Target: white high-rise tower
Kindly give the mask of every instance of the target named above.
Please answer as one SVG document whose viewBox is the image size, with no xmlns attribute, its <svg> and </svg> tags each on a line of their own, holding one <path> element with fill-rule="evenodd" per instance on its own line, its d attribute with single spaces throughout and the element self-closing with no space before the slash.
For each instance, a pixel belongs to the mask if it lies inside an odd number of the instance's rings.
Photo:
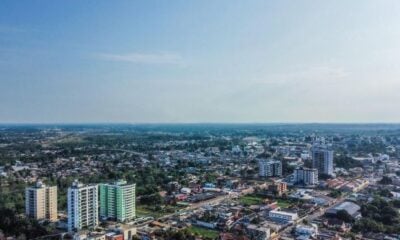
<svg viewBox="0 0 400 240">
<path fill-rule="evenodd" d="M 95 228 L 98 224 L 98 189 L 97 185 L 84 185 L 75 180 L 71 187 L 68 190 L 68 231 L 77 231 L 83 228 Z"/>
</svg>

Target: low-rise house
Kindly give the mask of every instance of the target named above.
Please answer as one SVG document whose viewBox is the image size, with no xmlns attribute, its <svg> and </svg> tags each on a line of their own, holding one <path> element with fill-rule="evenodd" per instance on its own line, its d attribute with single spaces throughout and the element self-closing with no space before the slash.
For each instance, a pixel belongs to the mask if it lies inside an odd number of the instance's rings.
<svg viewBox="0 0 400 240">
<path fill-rule="evenodd" d="M 270 228 L 263 226 L 251 224 L 250 224 L 246 226 L 247 233 L 250 238 L 250 239 L 259 240 L 266 240 L 270 239 Z"/>
<path fill-rule="evenodd" d="M 315 224 L 310 225 L 312 226 L 301 225 L 297 225 L 295 229 L 295 232 L 296 236 L 300 236 L 315 237 L 318 233 L 318 226 Z"/>
<path fill-rule="evenodd" d="M 340 188 L 342 191 L 349 192 L 358 192 L 365 188 L 369 185 L 369 181 L 366 179 L 358 179 L 348 182 Z"/>
</svg>

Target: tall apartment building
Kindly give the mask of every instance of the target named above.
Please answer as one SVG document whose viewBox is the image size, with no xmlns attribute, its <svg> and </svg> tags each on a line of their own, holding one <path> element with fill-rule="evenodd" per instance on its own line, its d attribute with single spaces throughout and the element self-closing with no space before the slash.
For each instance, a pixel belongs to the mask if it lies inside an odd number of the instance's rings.
<svg viewBox="0 0 400 240">
<path fill-rule="evenodd" d="M 25 211 L 27 216 L 34 219 L 38 220 L 42 220 L 46 219 L 52 221 L 57 221 L 57 186 L 47 186 L 41 182 L 39 180 L 34 187 L 27 187 L 25 191 Z"/>
<path fill-rule="evenodd" d="M 311 150 L 312 154 L 312 167 L 318 169 L 319 173 L 321 173 L 329 175 L 333 175 L 333 151 L 329 149 L 324 145 L 314 145 Z"/>
<path fill-rule="evenodd" d="M 68 202 L 68 231 L 77 231 L 83 228 L 95 228 L 98 224 L 98 189 L 97 185 L 84 185 L 75 180 L 70 188 L 68 188 L 68 194 L 67 198 Z"/>
<path fill-rule="evenodd" d="M 268 185 L 268 191 L 273 194 L 280 196 L 284 193 L 287 192 L 287 183 L 283 182 L 278 182 L 279 181 L 275 182 L 271 183 L 273 184 Z"/>
<path fill-rule="evenodd" d="M 259 166 L 259 176 L 262 177 L 278 177 L 282 176 L 282 165 L 281 161 L 271 159 L 267 160 L 263 159 L 264 160 L 260 160 L 258 164 Z"/>
<path fill-rule="evenodd" d="M 313 168 L 314 169 L 300 167 L 294 170 L 294 183 L 297 184 L 312 185 L 316 185 L 318 182 L 318 170 Z"/>
<path fill-rule="evenodd" d="M 136 184 L 127 184 L 127 182 L 122 180 L 111 184 L 99 184 L 100 200 L 100 218 L 108 218 L 123 222 L 124 221 L 133 219 L 136 215 L 135 192 Z"/>
</svg>

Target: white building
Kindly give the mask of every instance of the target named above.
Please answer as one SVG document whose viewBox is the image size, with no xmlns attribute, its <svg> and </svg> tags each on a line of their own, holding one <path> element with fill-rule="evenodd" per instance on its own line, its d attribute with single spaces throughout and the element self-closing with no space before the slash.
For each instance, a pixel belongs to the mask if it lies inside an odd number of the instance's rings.
<svg viewBox="0 0 400 240">
<path fill-rule="evenodd" d="M 329 175 L 333 175 L 333 151 L 327 148 L 326 146 L 322 145 L 314 145 L 311 150 L 312 154 L 312 167 L 318 169 L 319 173 L 321 174 L 321 173 Z"/>
<path fill-rule="evenodd" d="M 83 228 L 95 228 L 98 224 L 98 189 L 97 185 L 84 185 L 75 180 L 70 188 L 68 188 L 67 198 L 68 202 L 68 231 L 77 231 Z"/>
<path fill-rule="evenodd" d="M 283 211 L 273 210 L 269 212 L 269 217 L 272 219 L 281 220 L 290 222 L 292 221 L 296 221 L 298 218 L 298 214 L 296 213 L 289 212 Z"/>
<path fill-rule="evenodd" d="M 310 185 L 316 185 L 318 182 L 318 170 L 313 168 L 314 169 L 300 167 L 300 168 L 295 169 L 294 172 L 293 177 L 294 175 L 294 182 L 295 184 Z"/>
<path fill-rule="evenodd" d="M 282 165 L 281 161 L 269 159 L 270 160 L 267 160 L 264 159 L 259 161 L 259 176 L 262 177 L 278 177 L 282 176 Z"/>
<path fill-rule="evenodd" d="M 181 188 L 180 192 L 184 194 L 185 194 L 189 195 L 191 193 L 191 189 L 186 187 L 182 187 L 184 188 Z"/>
<path fill-rule="evenodd" d="M 315 237 L 318 233 L 318 226 L 315 224 L 310 225 L 312 226 L 301 225 L 297 225 L 295 230 L 295 234 L 298 236 L 304 236 Z"/>
</svg>

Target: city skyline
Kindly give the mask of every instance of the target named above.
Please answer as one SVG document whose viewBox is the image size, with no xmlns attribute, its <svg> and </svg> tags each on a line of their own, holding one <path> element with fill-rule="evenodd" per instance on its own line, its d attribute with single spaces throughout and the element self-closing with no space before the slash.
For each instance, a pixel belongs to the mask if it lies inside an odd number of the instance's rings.
<svg viewBox="0 0 400 240">
<path fill-rule="evenodd" d="M 399 101 L 400 51 L 398 44 L 400 40 L 400 1 L 338 1 L 332 2 L 310 1 L 253 1 L 249 2 L 231 1 L 175 1 L 171 2 L 159 1 L 89 1 L 35 2 L 1 1 L 0 9 L 0 123 L 276 123 L 335 122 L 348 123 L 396 123 L 400 122 L 400 112 L 395 110 Z"/>
</svg>

